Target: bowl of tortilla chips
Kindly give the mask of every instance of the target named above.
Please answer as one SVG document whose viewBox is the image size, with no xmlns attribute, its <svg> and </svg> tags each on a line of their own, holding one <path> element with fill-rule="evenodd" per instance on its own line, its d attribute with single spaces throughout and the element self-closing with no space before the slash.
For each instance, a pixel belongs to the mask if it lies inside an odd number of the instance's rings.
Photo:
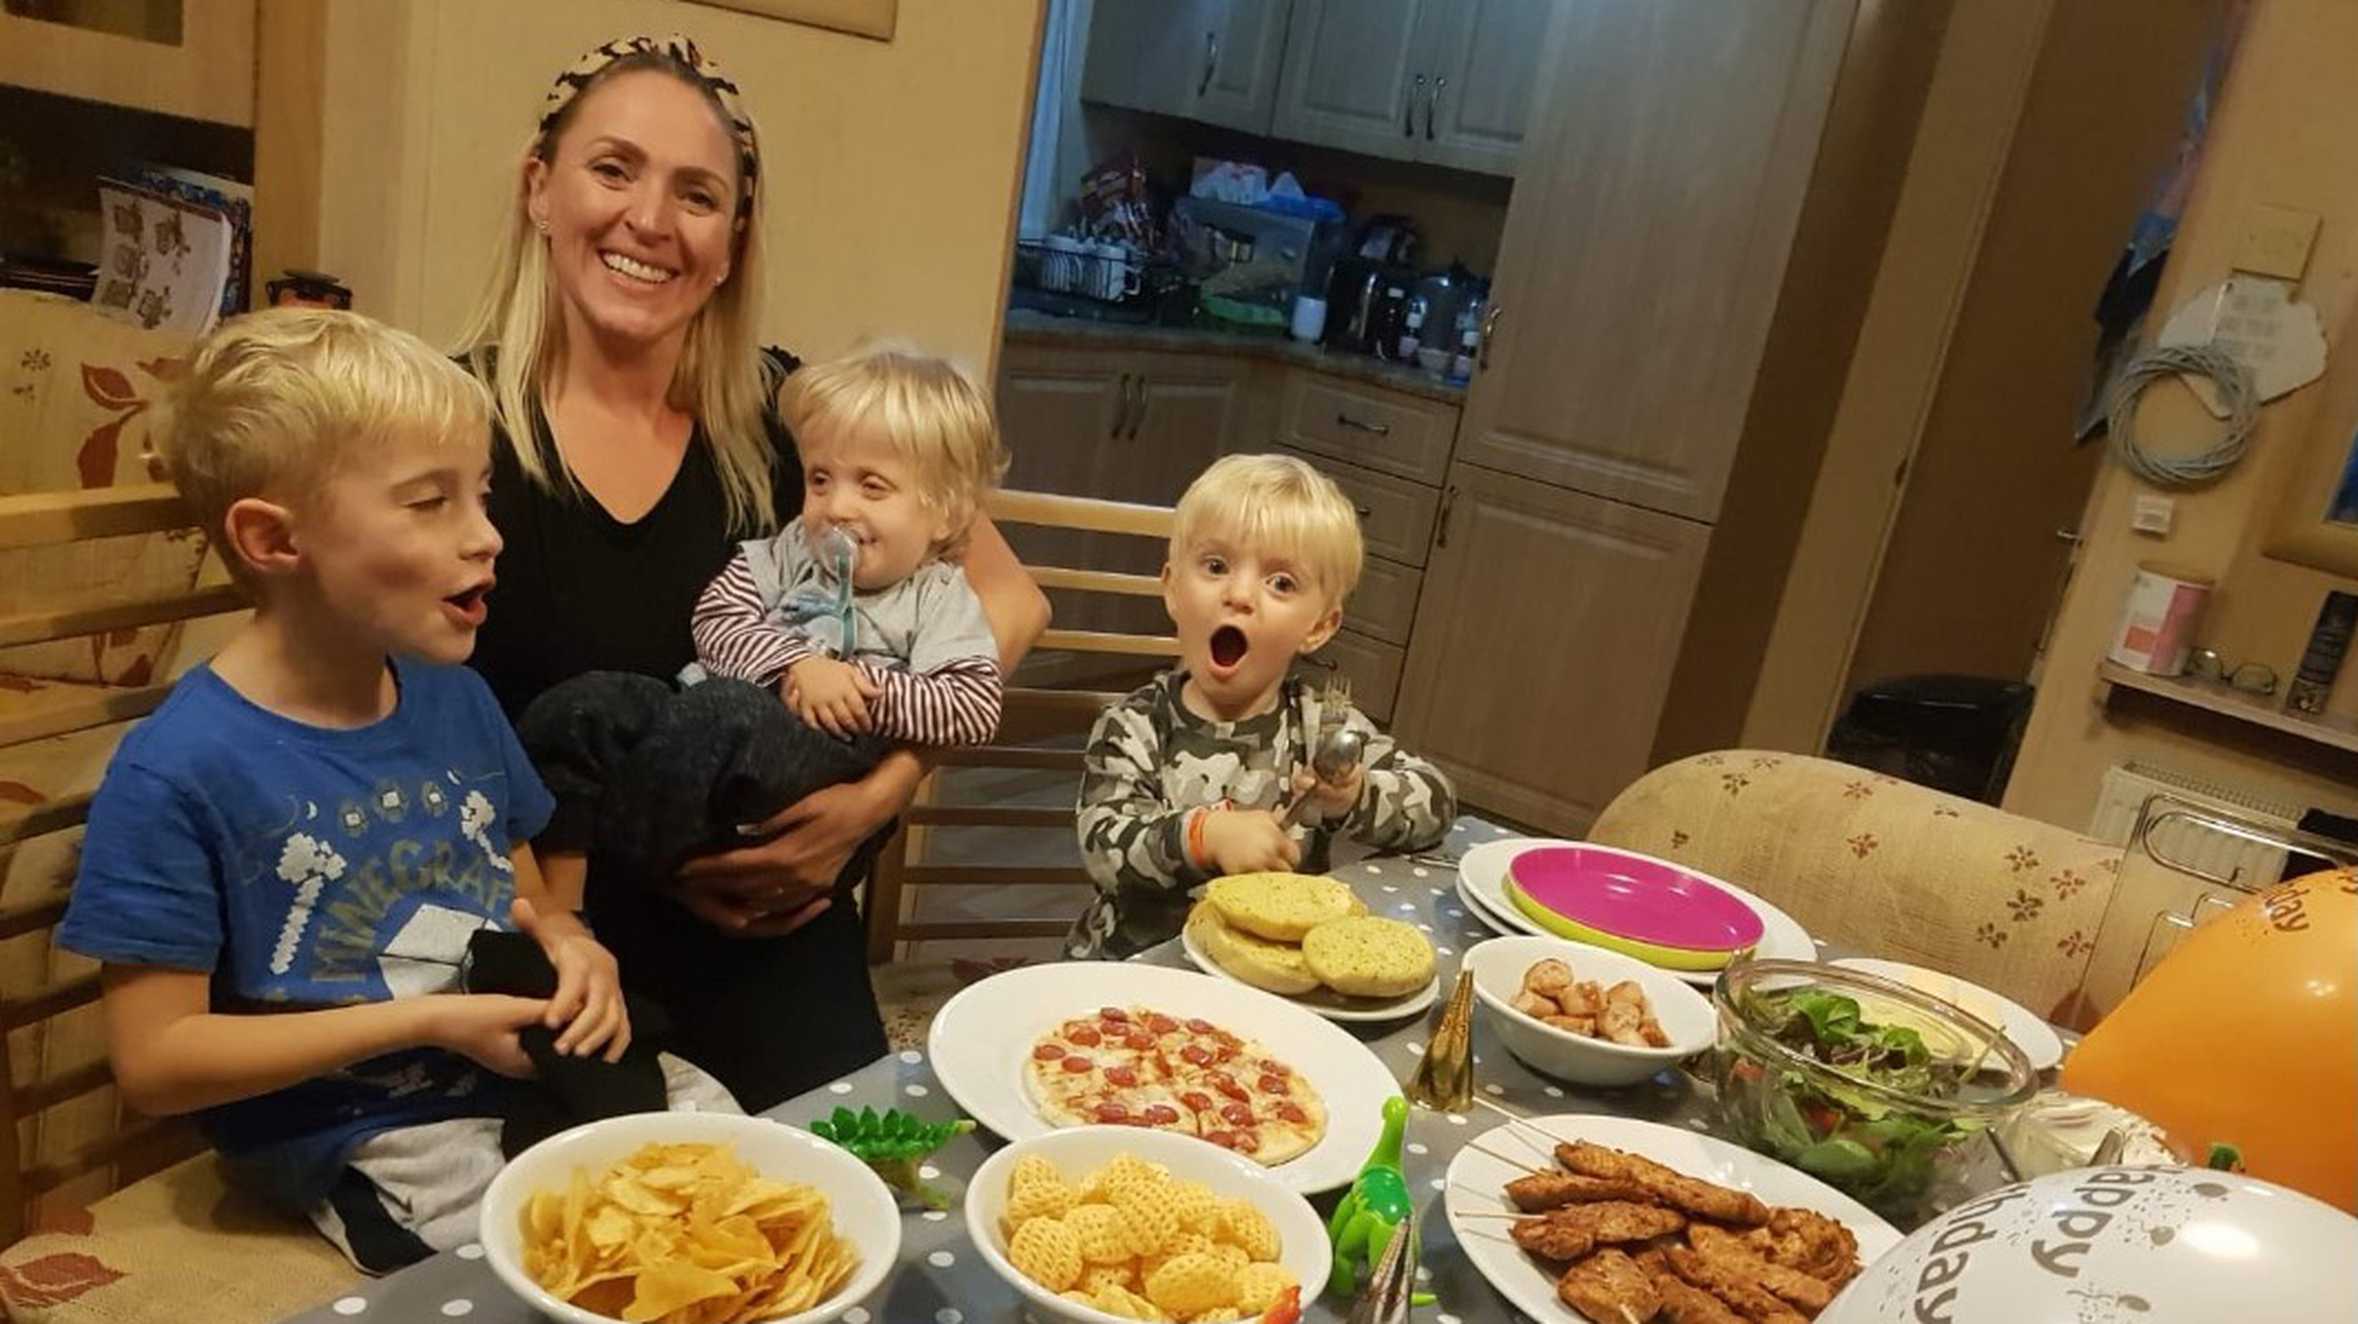
<svg viewBox="0 0 2358 1324">
<path fill-rule="evenodd" d="M 880 1178 L 859 1158 L 803 1130 L 758 1117 L 676 1112 L 617 1117 L 574 1128 L 536 1144 L 512 1160 L 490 1185 L 481 1205 L 479 1237 L 494 1273 L 532 1308 L 566 1324 L 607 1324 L 618 1319 L 673 1324 L 814 1324 L 835 1319 L 878 1287 L 900 1250 L 901 1224 L 897 1202 Z"/>
</svg>

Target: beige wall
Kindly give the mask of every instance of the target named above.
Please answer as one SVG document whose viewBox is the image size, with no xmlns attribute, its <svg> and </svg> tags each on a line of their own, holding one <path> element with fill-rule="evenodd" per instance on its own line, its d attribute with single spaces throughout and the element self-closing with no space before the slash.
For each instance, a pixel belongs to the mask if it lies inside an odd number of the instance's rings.
<svg viewBox="0 0 2358 1324">
<path fill-rule="evenodd" d="M 805 355 L 831 353 L 872 332 L 908 335 L 989 372 L 996 349 L 1043 0 L 918 0 L 900 5 L 898 33 L 887 43 L 708 6 L 648 0 L 264 0 L 265 29 L 324 3 L 315 45 L 325 76 L 314 119 L 320 144 L 320 213 L 265 244 L 283 263 L 305 258 L 353 282 L 361 307 L 438 339 L 452 336 L 481 289 L 524 143 L 551 78 L 584 50 L 622 33 L 683 31 L 700 41 L 737 79 L 766 139 L 769 337 Z M 264 69 L 264 98 L 296 71 Z M 300 142 L 299 94 L 281 138 Z M 266 154 L 297 170 L 303 153 Z"/>
<path fill-rule="evenodd" d="M 2176 531 L 2164 541 L 2136 534 L 2126 524 L 2139 484 L 2109 464 L 2099 479 L 2084 526 L 2088 539 L 2043 669 L 2041 692 L 2008 794 L 2006 808 L 2069 826 L 2084 825 L 2106 765 L 2136 757 L 2195 773 L 2250 782 L 2287 799 L 2358 813 L 2358 758 L 2294 738 L 2274 736 L 2228 719 L 2197 718 L 2178 706 L 2123 692 L 2100 706 L 2093 682 L 2137 562 L 2159 558 L 2204 569 L 2220 580 L 2205 639 L 2233 661 L 2261 660 L 2289 678 L 2325 592 L 2352 583 L 2259 554 L 2274 495 L 2314 420 L 2318 391 L 2312 387 L 2265 407 L 2249 458 L 2212 490 L 2176 494 Z M 2258 0 L 2206 147 L 2205 161 L 2157 303 L 2166 309 L 2225 276 L 2238 219 L 2251 204 L 2275 204 L 2321 214 L 2323 223 L 2301 292 L 2333 328 L 2346 327 L 2358 280 L 2358 87 L 2349 79 L 2347 53 L 2358 48 L 2358 6 L 2331 0 Z M 2198 448 L 2216 426 L 2177 389 L 2151 391 L 2139 424 L 2153 447 Z M 2329 705 L 2337 714 L 2358 714 L 2358 666 L 2349 666 Z M 2358 353 L 2358 346 L 2335 340 L 2333 354 Z"/>
</svg>

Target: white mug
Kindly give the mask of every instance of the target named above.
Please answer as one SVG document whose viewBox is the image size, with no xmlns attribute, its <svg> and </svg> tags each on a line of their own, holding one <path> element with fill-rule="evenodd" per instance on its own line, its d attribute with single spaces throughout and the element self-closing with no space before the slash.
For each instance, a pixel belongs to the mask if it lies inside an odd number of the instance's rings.
<svg viewBox="0 0 2358 1324">
<path fill-rule="evenodd" d="M 1317 342 L 1322 334 L 1327 314 L 1327 302 L 1322 298 L 1301 294 L 1294 300 L 1291 319 L 1291 335 L 1296 340 L 1311 343 Z"/>
</svg>

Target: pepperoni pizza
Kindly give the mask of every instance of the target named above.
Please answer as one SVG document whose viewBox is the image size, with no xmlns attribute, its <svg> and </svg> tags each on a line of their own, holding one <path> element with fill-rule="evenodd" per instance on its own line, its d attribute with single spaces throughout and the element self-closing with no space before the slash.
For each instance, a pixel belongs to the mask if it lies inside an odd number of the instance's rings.
<svg viewBox="0 0 2358 1324">
<path fill-rule="evenodd" d="M 1101 1124 L 1135 1125 L 1193 1135 L 1275 1167 L 1311 1149 L 1325 1133 L 1327 1112 L 1315 1088 L 1261 1046 L 1201 1019 L 1179 1019 L 1149 1008 L 1104 1007 L 1094 1014 L 1068 1019 L 1037 1038 L 1025 1065 L 1026 1093 L 1043 1118 L 1057 1126 Z"/>
</svg>

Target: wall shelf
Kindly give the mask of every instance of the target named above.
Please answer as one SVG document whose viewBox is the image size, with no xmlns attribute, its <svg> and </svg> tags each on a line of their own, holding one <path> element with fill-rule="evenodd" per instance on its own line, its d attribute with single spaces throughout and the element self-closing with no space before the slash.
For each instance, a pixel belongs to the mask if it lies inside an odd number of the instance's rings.
<svg viewBox="0 0 2358 1324">
<path fill-rule="evenodd" d="M 2105 660 L 2098 665 L 2098 699 L 2103 701 L 2114 686 L 2127 688 L 2347 752 L 2358 753 L 2358 720 L 2338 715 L 2310 716 L 2283 711 L 2280 695 L 2261 696 L 2236 690 L 2220 683 L 2196 679 L 2147 675 Z"/>
</svg>

